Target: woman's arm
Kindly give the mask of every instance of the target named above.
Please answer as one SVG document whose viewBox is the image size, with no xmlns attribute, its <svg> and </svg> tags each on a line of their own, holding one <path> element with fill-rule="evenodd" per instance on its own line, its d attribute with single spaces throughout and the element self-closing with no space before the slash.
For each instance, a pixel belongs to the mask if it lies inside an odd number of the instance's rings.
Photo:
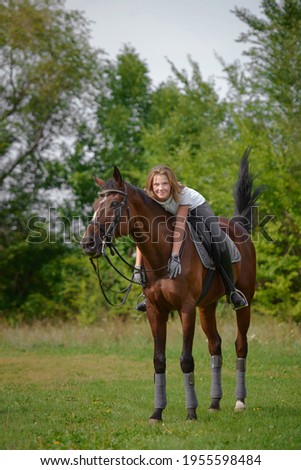
<svg viewBox="0 0 301 470">
<path fill-rule="evenodd" d="M 136 257 L 135 266 L 141 266 L 142 264 L 142 254 L 138 246 L 136 248 Z"/>
<path fill-rule="evenodd" d="M 174 231 L 173 241 L 172 254 L 174 254 L 179 255 L 180 249 L 184 238 L 186 221 L 188 213 L 189 207 L 188 205 L 181 205 L 183 206 L 179 206 L 177 213 Z"/>
</svg>

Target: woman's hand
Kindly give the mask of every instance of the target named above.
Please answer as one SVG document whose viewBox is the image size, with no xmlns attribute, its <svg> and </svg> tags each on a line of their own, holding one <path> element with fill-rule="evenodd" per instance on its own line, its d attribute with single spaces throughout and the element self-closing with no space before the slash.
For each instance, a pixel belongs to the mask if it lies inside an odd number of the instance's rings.
<svg viewBox="0 0 301 470">
<path fill-rule="evenodd" d="M 144 267 L 141 265 L 135 265 L 133 274 L 132 279 L 133 282 L 141 285 L 144 286 L 146 282 L 146 275 Z"/>
<path fill-rule="evenodd" d="M 169 275 L 169 278 L 173 279 L 177 277 L 177 276 L 181 274 L 181 264 L 179 256 L 177 253 L 172 253 L 172 254 L 168 262 L 168 266 L 167 270 Z"/>
</svg>

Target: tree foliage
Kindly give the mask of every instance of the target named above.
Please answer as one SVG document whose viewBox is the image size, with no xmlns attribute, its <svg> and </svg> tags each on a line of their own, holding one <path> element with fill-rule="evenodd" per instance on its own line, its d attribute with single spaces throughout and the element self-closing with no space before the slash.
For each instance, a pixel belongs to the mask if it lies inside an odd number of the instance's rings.
<svg viewBox="0 0 301 470">
<path fill-rule="evenodd" d="M 142 135 L 148 119 L 151 95 L 150 80 L 147 67 L 133 48 L 126 45 L 118 55 L 116 61 L 107 61 L 103 64 L 102 79 L 99 83 L 95 94 L 94 115 L 90 122 L 82 121 L 76 130 L 77 134 L 76 144 L 73 153 L 67 158 L 68 172 L 67 179 L 78 199 L 81 209 L 86 203 L 90 205 L 95 193 L 94 188 L 91 184 L 91 177 L 93 173 L 101 173 L 104 178 L 111 175 L 112 164 L 122 165 L 126 175 L 130 175 L 133 183 L 137 182 L 140 174 L 144 167 L 143 160 L 143 152 Z"/>
<path fill-rule="evenodd" d="M 0 287 L 2 313 L 14 323 L 19 319 L 76 318 L 82 322 L 91 322 L 109 309 L 100 293 L 92 269 L 78 247 L 81 229 L 87 222 L 96 193 L 92 178 L 93 172 L 108 179 L 113 164 L 118 165 L 126 179 L 143 188 L 146 172 L 155 164 L 163 162 L 172 167 L 182 182 L 202 192 L 217 214 L 231 216 L 233 212 L 232 188 L 235 182 L 240 158 L 247 144 L 252 146 L 251 166 L 259 184 L 266 183 L 269 188 L 260 201 L 259 230 L 254 236 L 258 259 L 258 289 L 254 306 L 261 312 L 301 321 L 300 200 L 300 164 L 301 4 L 294 0 L 262 0 L 260 18 L 243 8 L 234 7 L 233 13 L 249 28 L 237 38 L 244 46 L 245 61 L 228 64 L 220 57 L 229 86 L 227 98 L 221 100 L 216 91 L 214 80 L 204 81 L 198 64 L 189 57 L 190 71 L 180 70 L 170 61 L 172 77 L 156 87 L 152 85 L 147 64 L 132 47 L 125 45 L 113 61 L 106 58 L 89 45 L 89 24 L 81 12 L 65 10 L 63 1 L 3 0 L 0 14 L 0 54 L 0 143 L 2 199 L 0 246 L 0 269 L 6 276 Z M 120 290 L 125 284 L 103 265 L 106 281 Z M 130 261 L 134 248 L 128 239 L 121 246 L 122 252 Z M 121 312 L 131 313 L 134 301 L 132 296 Z M 51 207 L 55 207 L 56 215 L 51 215 Z M 133 288 L 134 296 L 139 294 L 139 289 Z"/>
<path fill-rule="evenodd" d="M 47 150 L 52 149 L 61 137 L 72 132 L 73 124 L 76 117 L 77 101 L 82 95 L 85 85 L 91 83 L 95 69 L 96 54 L 92 50 L 87 40 L 87 21 L 77 12 L 68 13 L 59 6 L 61 2 L 5 0 L 2 4 L 0 15 L 0 23 L 6 27 L 1 28 L 0 43 L 1 87 L 1 144 L 3 165 L 1 169 L 0 178 L 1 184 L 8 180 L 13 185 L 12 179 L 16 179 L 17 175 L 22 174 L 23 188 L 34 189 L 37 181 L 47 181 L 48 167 L 45 163 L 51 160 Z"/>
<path fill-rule="evenodd" d="M 88 39 L 88 24 L 84 17 L 77 12 L 66 12 L 61 1 L 15 0 L 4 0 L 0 4 L 0 154 L 1 228 L 0 239 L 2 272 L 6 272 L 6 282 L 0 287 L 10 294 L 11 305 L 15 308 L 16 303 L 24 301 L 34 285 L 33 277 L 40 271 L 35 262 L 43 263 L 57 256 L 57 247 L 45 244 L 34 247 L 26 247 L 27 223 L 35 212 L 46 215 L 51 203 L 49 191 L 62 188 L 65 180 L 64 162 L 61 155 L 60 144 L 64 138 L 69 138 L 83 106 L 82 100 L 87 89 L 92 86 L 93 79 L 100 74 L 98 53 L 90 47 Z M 58 251 L 65 251 L 63 244 Z M 8 259 L 11 269 L 7 269 Z M 47 282 L 44 290 L 49 290 Z M 39 259 L 33 262 L 36 255 Z"/>
<path fill-rule="evenodd" d="M 301 4 L 294 0 L 287 0 L 280 2 L 273 0 L 263 0 L 261 6 L 263 17 L 258 18 L 246 9 L 235 8 L 234 12 L 238 18 L 248 25 L 248 32 L 240 35 L 239 41 L 249 46 L 244 52 L 247 61 L 243 66 L 237 63 L 225 67 L 230 84 L 232 117 L 237 133 L 237 137 L 243 140 L 252 138 L 261 158 L 257 163 L 258 172 L 270 188 L 266 196 L 266 210 L 274 216 L 274 222 L 270 227 L 273 244 L 259 245 L 260 261 L 259 279 L 262 286 L 258 298 L 270 311 L 287 316 L 287 308 L 292 317 L 300 320 L 301 306 L 300 282 L 301 266 L 300 258 L 301 252 L 300 235 L 301 213 L 300 215 L 301 199 L 299 185 L 301 177 L 301 145 L 300 141 L 301 105 Z"/>
</svg>

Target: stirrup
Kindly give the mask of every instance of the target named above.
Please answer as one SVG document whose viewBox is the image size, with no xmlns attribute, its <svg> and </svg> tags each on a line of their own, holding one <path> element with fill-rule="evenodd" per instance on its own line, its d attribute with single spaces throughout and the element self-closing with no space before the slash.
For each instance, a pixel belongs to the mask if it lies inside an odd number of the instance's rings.
<svg viewBox="0 0 301 470">
<path fill-rule="evenodd" d="M 232 307 L 234 310 L 238 310 L 244 308 L 248 306 L 248 302 L 245 296 L 240 290 L 236 289 L 236 290 L 231 292 L 229 298 L 229 302 L 231 303 Z M 237 298 L 233 300 L 233 296 Z"/>
<path fill-rule="evenodd" d="M 136 304 L 135 309 L 136 310 L 142 312 L 146 312 L 146 299 L 144 295 L 144 298 L 140 303 Z M 138 297 L 140 297 L 144 294 L 142 294 Z"/>
</svg>

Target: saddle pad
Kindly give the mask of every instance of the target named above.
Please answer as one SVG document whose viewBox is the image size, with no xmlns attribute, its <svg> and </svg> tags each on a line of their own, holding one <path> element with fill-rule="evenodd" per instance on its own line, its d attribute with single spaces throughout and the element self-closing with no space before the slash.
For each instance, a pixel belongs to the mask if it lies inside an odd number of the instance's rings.
<svg viewBox="0 0 301 470">
<path fill-rule="evenodd" d="M 193 241 L 200 259 L 205 267 L 205 268 L 210 269 L 214 269 L 215 265 L 213 259 L 209 255 L 202 242 L 199 238 L 195 230 L 189 221 L 187 221 L 188 226 L 190 231 L 191 238 Z M 226 241 L 229 251 L 232 264 L 240 261 L 241 257 L 240 253 L 236 246 L 229 236 L 226 233 Z"/>
</svg>

